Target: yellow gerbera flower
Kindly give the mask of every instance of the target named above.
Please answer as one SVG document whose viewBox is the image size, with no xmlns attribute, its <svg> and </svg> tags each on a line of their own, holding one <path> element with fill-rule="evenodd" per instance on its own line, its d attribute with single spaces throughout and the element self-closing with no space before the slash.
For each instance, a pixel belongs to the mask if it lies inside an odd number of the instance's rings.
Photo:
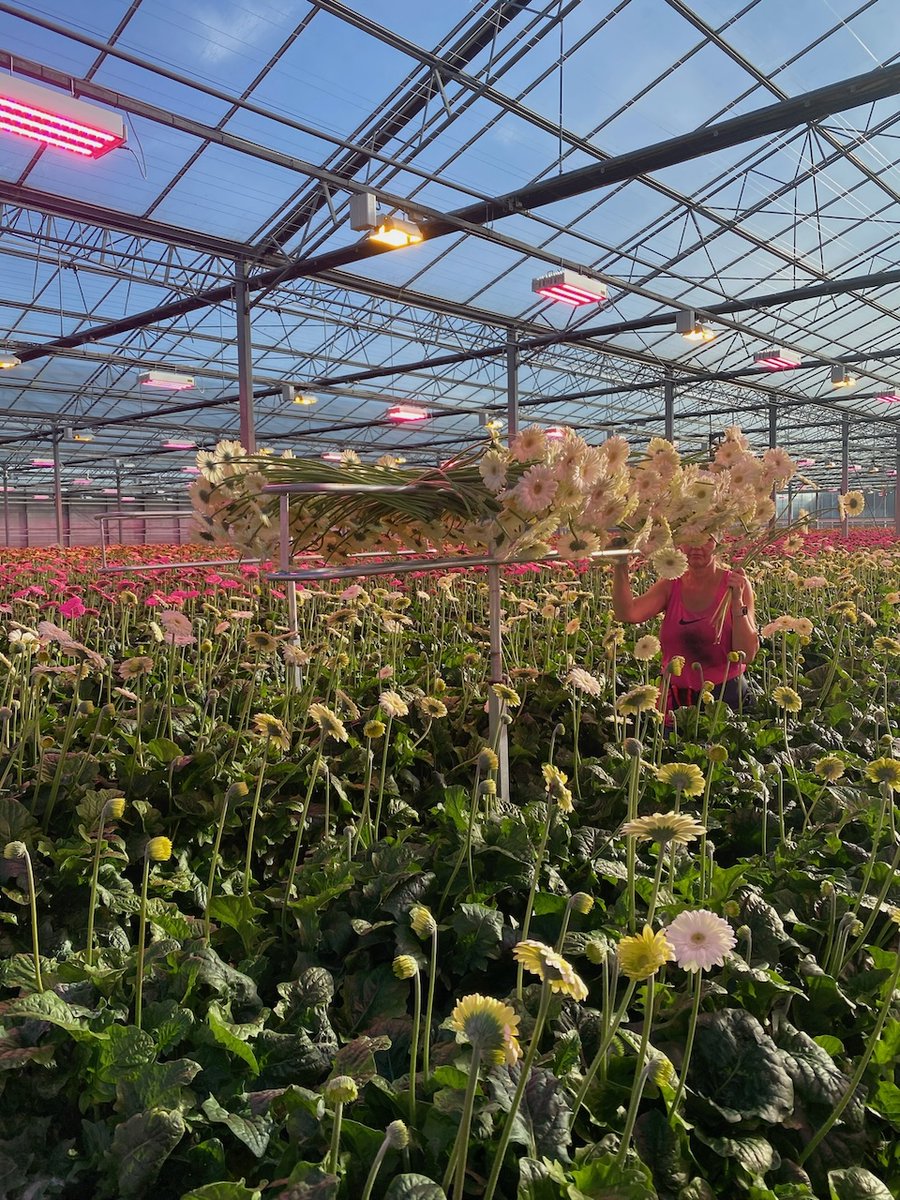
<svg viewBox="0 0 900 1200">
<path fill-rule="evenodd" d="M 656 775 L 659 781 L 672 787 L 688 796 L 694 796 L 702 794 L 705 784 L 705 780 L 703 774 L 695 764 L 674 762 L 665 764 L 657 769 Z"/>
<path fill-rule="evenodd" d="M 828 782 L 835 782 L 845 774 L 845 764 L 838 756 L 828 755 L 817 760 L 813 766 L 813 771 L 816 776 Z"/>
<path fill-rule="evenodd" d="M 522 1054 L 517 1037 L 519 1018 L 510 1006 L 494 998 L 478 994 L 471 994 L 457 1003 L 447 1023 L 448 1027 L 456 1033 L 456 1039 L 458 1043 L 468 1042 L 494 1065 L 513 1065 Z"/>
<path fill-rule="evenodd" d="M 658 702 L 660 690 L 657 686 L 648 684 L 635 687 L 618 698 L 616 705 L 617 711 L 624 715 L 633 715 L 654 707 Z"/>
<path fill-rule="evenodd" d="M 659 843 L 661 845 L 670 843 L 686 845 L 692 840 L 706 832 L 705 827 L 689 815 L 678 813 L 656 813 L 651 815 L 635 818 L 622 826 L 622 834 Z"/>
<path fill-rule="evenodd" d="M 799 712 L 802 706 L 802 701 L 800 696 L 794 689 L 784 685 L 780 685 L 773 690 L 772 695 L 773 700 L 777 706 L 793 713 Z"/>
<path fill-rule="evenodd" d="M 675 957 L 674 950 L 667 938 L 664 930 L 655 931 L 646 924 L 640 934 L 621 938 L 617 947 L 617 956 L 620 968 L 629 979 L 638 982 L 648 979 L 653 975 L 668 961 L 673 961 Z"/>
<path fill-rule="evenodd" d="M 887 757 L 882 757 L 870 763 L 866 769 L 867 778 L 873 782 L 885 785 L 891 790 L 900 789 L 900 761 Z"/>
<path fill-rule="evenodd" d="M 281 720 L 270 714 L 261 713 L 254 716 L 253 723 L 257 732 L 286 751 L 290 749 L 291 739 L 289 732 Z"/>
<path fill-rule="evenodd" d="M 310 718 L 315 721 L 321 731 L 326 735 L 343 742 L 348 741 L 348 734 L 345 726 L 333 710 L 326 706 L 318 703 L 312 703 L 308 710 Z"/>
<path fill-rule="evenodd" d="M 523 939 L 513 949 L 513 956 L 527 970 L 539 976 L 542 982 L 548 982 L 552 991 L 565 994 L 576 1000 L 582 1001 L 587 998 L 588 990 L 584 982 L 565 959 L 545 944 L 531 939 Z"/>
</svg>

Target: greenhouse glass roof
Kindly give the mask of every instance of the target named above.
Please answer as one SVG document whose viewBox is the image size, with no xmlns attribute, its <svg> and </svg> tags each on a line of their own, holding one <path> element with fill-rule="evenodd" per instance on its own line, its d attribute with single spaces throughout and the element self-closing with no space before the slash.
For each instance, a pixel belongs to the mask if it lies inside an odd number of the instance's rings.
<svg viewBox="0 0 900 1200">
<path fill-rule="evenodd" d="M 837 486 L 845 415 L 852 465 L 869 487 L 884 486 L 896 463 L 900 344 L 895 315 L 900 292 L 896 234 L 900 213 L 900 25 L 893 0 L 592 0 L 447 0 L 441 5 L 367 0 L 205 0 L 192 6 L 146 0 L 0 2 L 0 73 L 116 113 L 126 122 L 126 145 L 92 160 L 0 130 L 0 350 L 23 361 L 0 375 L 0 466 L 22 475 L 59 440 L 64 477 L 106 483 L 117 470 L 136 486 L 182 487 L 191 451 L 163 445 L 238 436 L 240 372 L 234 279 L 244 271 L 251 301 L 252 380 L 258 443 L 309 455 L 346 448 L 434 463 L 483 438 L 485 419 L 505 417 L 513 362 L 522 424 L 571 425 L 592 441 L 613 429 L 639 440 L 665 432 L 666 395 L 680 446 L 700 449 L 732 422 L 765 446 L 774 413 L 779 442 L 808 462 L 804 472 L 824 486 Z M 419 245 L 375 253 L 366 233 L 350 228 L 350 198 L 368 193 L 390 214 L 415 223 L 426 235 Z M 532 279 L 564 268 L 606 285 L 606 302 L 573 309 L 534 294 Z M 140 374 L 159 370 L 192 376 L 194 387 L 177 393 L 141 386 Z M 676 313 L 687 310 L 712 328 L 714 340 L 687 342 L 676 329 Z M 394 425 L 384 415 L 398 401 L 427 408 L 428 424 Z M 754 358 L 774 346 L 799 367 L 772 372 Z M 317 403 L 298 407 L 282 388 L 287 382 Z"/>
</svg>

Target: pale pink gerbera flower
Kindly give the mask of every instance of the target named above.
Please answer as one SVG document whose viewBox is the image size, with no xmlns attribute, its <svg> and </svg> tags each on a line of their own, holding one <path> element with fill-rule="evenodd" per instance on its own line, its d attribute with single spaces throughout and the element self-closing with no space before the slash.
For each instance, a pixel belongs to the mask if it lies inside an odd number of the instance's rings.
<svg viewBox="0 0 900 1200">
<path fill-rule="evenodd" d="M 572 667 L 565 680 L 570 686 L 577 690 L 593 696 L 599 696 L 603 694 L 603 682 L 581 667 Z"/>
<path fill-rule="evenodd" d="M 518 484 L 515 491 L 517 503 L 522 510 L 529 513 L 538 513 L 547 509 L 551 503 L 558 488 L 558 482 L 551 468 L 543 465 L 537 465 L 528 469 Z"/>
<path fill-rule="evenodd" d="M 731 951 L 736 943 L 736 938 L 728 922 L 708 910 L 701 909 L 693 911 L 685 911 L 677 915 L 666 930 L 666 935 L 673 948 L 678 966 L 688 971 L 701 971 L 723 965 L 725 956 Z"/>
</svg>

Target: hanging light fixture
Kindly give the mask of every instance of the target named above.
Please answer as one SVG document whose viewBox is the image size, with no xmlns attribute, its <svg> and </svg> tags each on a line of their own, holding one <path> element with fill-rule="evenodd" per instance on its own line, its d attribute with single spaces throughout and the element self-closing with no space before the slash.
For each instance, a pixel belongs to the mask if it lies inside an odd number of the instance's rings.
<svg viewBox="0 0 900 1200">
<path fill-rule="evenodd" d="M 545 435 L 548 440 L 562 440 L 565 436 L 565 431 L 562 427 L 554 426 L 552 427 L 548 427 L 545 431 Z"/>
<path fill-rule="evenodd" d="M 421 230 L 415 222 L 395 216 L 390 216 L 383 221 L 369 234 L 368 241 L 391 248 L 401 248 L 423 242 L 423 235 Z"/>
<path fill-rule="evenodd" d="M 783 347 L 773 346 L 754 354 L 754 361 L 756 365 L 771 371 L 777 371 L 793 369 L 799 367 L 803 356 L 799 352 Z"/>
<path fill-rule="evenodd" d="M 21 360 L 14 354 L 7 352 L 0 352 L 0 370 L 13 369 L 21 365 Z"/>
<path fill-rule="evenodd" d="M 32 466 L 43 468 L 54 468 L 54 459 L 34 458 L 30 461 Z"/>
<path fill-rule="evenodd" d="M 177 391 L 193 389 L 195 385 L 194 376 L 166 370 L 150 369 L 139 374 L 138 383 L 142 386 L 155 389 L 171 391 Z"/>
<path fill-rule="evenodd" d="M 314 406 L 317 402 L 317 397 L 313 395 L 304 393 L 300 390 L 299 385 L 291 383 L 284 383 L 282 386 L 282 395 L 284 403 L 291 403 L 303 406 Z"/>
<path fill-rule="evenodd" d="M 191 450 L 196 448 L 196 443 L 192 441 L 169 438 L 161 444 L 163 448 L 174 450 Z"/>
<path fill-rule="evenodd" d="M 842 364 L 833 364 L 831 370 L 831 387 L 841 389 L 848 389 L 854 387 L 858 382 L 858 377 L 847 370 Z"/>
<path fill-rule="evenodd" d="M 880 394 L 875 397 L 876 401 L 881 403 L 888 404 L 900 403 L 900 394 L 893 392 Z"/>
<path fill-rule="evenodd" d="M 322 452 L 321 459 L 328 462 L 342 462 L 342 453 L 335 451 Z"/>
<path fill-rule="evenodd" d="M 5 76 L 0 79 L 0 131 L 13 134 L 87 158 L 95 159 L 124 144 L 126 139 L 124 119 L 116 113 L 52 89 L 11 76 Z"/>
<path fill-rule="evenodd" d="M 532 280 L 532 291 L 552 301 L 558 301 L 574 307 L 603 303 L 607 298 L 607 288 L 605 284 L 586 275 L 562 267 Z"/>
<path fill-rule="evenodd" d="M 700 343 L 713 341 L 716 336 L 716 332 L 709 323 L 699 318 L 694 310 L 680 310 L 676 314 L 676 332 L 682 336 L 687 341 Z"/>
<path fill-rule="evenodd" d="M 386 414 L 387 419 L 396 423 L 413 423 L 428 420 L 430 416 L 428 410 L 414 404 L 398 403 L 388 407 Z"/>
</svg>

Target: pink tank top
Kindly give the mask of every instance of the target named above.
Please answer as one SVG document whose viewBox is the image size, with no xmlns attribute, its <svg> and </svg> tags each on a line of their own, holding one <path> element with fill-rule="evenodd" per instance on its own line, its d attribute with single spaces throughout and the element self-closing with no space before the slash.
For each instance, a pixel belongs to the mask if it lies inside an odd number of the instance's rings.
<svg viewBox="0 0 900 1200">
<path fill-rule="evenodd" d="M 732 647 L 732 622 L 731 605 L 727 606 L 720 636 L 717 638 L 716 615 L 728 589 L 726 573 L 712 603 L 701 611 L 687 610 L 682 602 L 682 579 L 673 580 L 660 631 L 663 665 L 667 664 L 675 656 L 683 656 L 685 664 L 681 677 L 672 681 L 684 689 L 699 690 L 705 681 L 719 684 L 744 672 L 747 664 L 729 662 L 727 657 Z M 702 671 L 693 669 L 694 662 L 702 665 Z"/>
</svg>

